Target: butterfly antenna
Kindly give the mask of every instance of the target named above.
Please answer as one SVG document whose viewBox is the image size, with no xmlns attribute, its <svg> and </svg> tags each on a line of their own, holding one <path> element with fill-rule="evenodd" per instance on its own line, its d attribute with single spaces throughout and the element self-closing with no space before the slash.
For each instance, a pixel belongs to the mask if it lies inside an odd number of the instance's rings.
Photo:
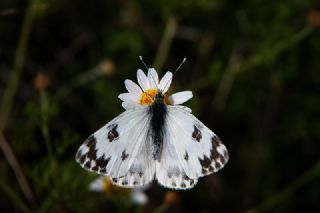
<svg viewBox="0 0 320 213">
<path fill-rule="evenodd" d="M 176 69 L 173 74 L 173 77 L 184 63 L 185 63 L 186 59 L 187 58 L 183 58 L 182 62 L 180 64 Z"/>
<path fill-rule="evenodd" d="M 186 59 L 187 58 L 183 58 L 183 59 L 179 66 L 177 67 L 172 76 L 174 76 L 183 64 L 185 63 Z M 164 88 L 166 88 L 166 86 L 167 86 L 169 82 L 168 81 Z"/>
<path fill-rule="evenodd" d="M 144 61 L 142 56 L 139 56 L 139 58 L 140 60 L 147 70 L 149 70 L 149 68 Z"/>
<path fill-rule="evenodd" d="M 150 68 L 148 67 L 144 61 L 142 56 L 139 56 L 140 61 L 141 61 L 147 70 L 149 71 Z M 158 90 L 158 84 L 155 80 L 152 74 L 151 73 L 151 77 L 157 87 Z"/>
</svg>

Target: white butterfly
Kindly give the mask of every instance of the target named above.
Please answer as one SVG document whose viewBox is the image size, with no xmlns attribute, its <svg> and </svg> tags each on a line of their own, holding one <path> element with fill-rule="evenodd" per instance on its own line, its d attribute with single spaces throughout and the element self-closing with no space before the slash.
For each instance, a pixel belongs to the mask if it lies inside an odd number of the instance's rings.
<svg viewBox="0 0 320 213">
<path fill-rule="evenodd" d="M 217 136 L 201 122 L 191 114 L 191 109 L 180 105 L 193 97 L 191 91 L 178 92 L 170 96 L 166 93 L 172 81 L 172 72 L 167 72 L 159 82 L 158 75 L 154 68 L 149 68 L 147 77 L 140 68 L 136 73 L 139 85 L 130 80 L 126 80 L 125 83 L 128 93 L 119 94 L 119 98 L 123 101 L 122 105 L 126 110 L 93 134 L 81 145 L 76 155 L 77 162 L 85 169 L 110 177 L 115 185 L 131 188 L 146 185 L 155 179 L 162 185 L 168 188 L 179 189 L 186 189 L 194 187 L 200 177 L 216 172 L 222 168 L 228 161 L 228 151 Z"/>
</svg>

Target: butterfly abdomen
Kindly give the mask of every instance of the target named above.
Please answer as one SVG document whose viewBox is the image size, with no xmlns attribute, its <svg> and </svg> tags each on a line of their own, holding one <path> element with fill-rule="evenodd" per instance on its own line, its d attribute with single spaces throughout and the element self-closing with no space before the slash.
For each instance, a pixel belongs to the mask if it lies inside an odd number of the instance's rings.
<svg viewBox="0 0 320 213">
<path fill-rule="evenodd" d="M 164 101 L 164 97 L 162 93 L 158 93 L 155 97 L 155 99 L 153 103 L 150 107 L 151 119 L 151 135 L 153 144 L 152 145 L 152 156 L 153 160 L 157 160 L 160 161 L 161 153 L 163 144 L 164 126 L 167 114 L 167 107 Z"/>
</svg>

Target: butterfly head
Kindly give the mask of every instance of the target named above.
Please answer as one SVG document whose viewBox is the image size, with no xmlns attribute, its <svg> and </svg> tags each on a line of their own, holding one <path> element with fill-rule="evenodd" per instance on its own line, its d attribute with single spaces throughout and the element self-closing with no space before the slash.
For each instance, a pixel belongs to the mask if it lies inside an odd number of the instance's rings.
<svg viewBox="0 0 320 213">
<path fill-rule="evenodd" d="M 171 104 L 169 97 L 170 96 L 166 93 L 164 93 L 160 90 L 156 89 L 150 89 L 146 91 L 142 93 L 141 92 L 141 96 L 139 100 L 140 105 L 145 106 L 149 106 L 153 104 L 156 100 L 159 102 L 163 102 L 164 104 L 169 105 Z"/>
</svg>

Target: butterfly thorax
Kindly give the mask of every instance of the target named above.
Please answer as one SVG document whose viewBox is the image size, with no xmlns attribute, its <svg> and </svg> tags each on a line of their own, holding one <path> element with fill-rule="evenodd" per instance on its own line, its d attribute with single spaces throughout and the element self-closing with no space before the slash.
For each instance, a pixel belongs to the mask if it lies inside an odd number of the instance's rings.
<svg viewBox="0 0 320 213">
<path fill-rule="evenodd" d="M 155 96 L 152 105 L 150 105 L 149 111 L 151 115 L 151 128 L 149 134 L 151 134 L 152 140 L 152 156 L 153 160 L 157 160 L 160 161 L 161 153 L 163 145 L 164 126 L 167 114 L 167 107 L 165 103 L 165 95 L 164 95 L 159 91 Z"/>
</svg>

